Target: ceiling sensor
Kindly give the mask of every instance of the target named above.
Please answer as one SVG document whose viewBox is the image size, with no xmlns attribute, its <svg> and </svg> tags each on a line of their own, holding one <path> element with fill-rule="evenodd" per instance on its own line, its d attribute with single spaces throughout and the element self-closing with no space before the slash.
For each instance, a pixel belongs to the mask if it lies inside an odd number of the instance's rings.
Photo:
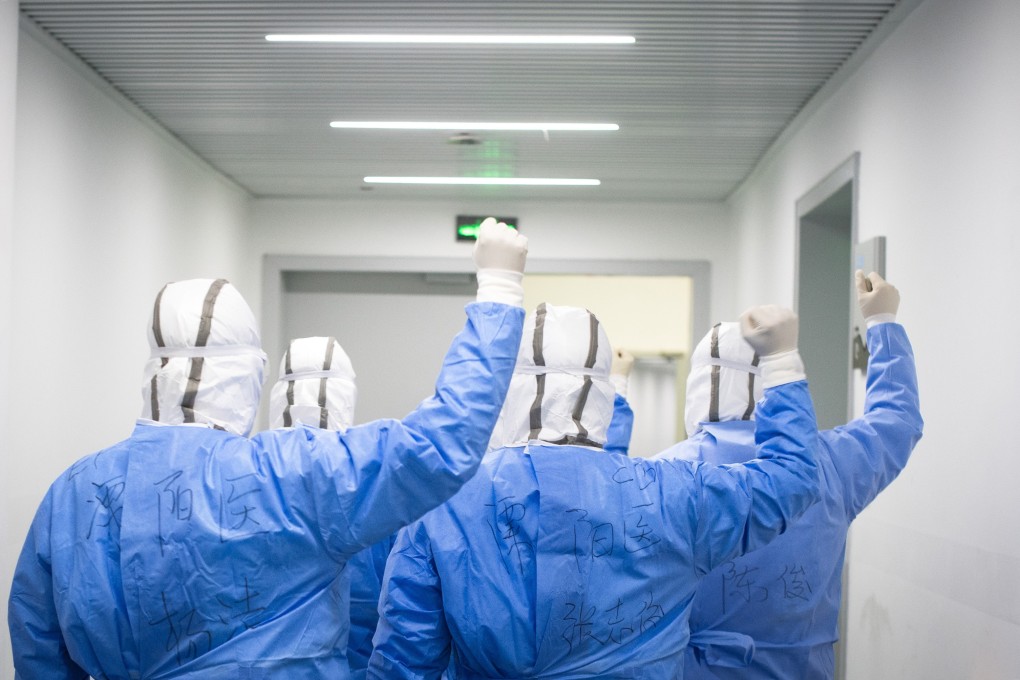
<svg viewBox="0 0 1020 680">
<path fill-rule="evenodd" d="M 447 139 L 448 143 L 458 145 L 478 145 L 482 140 L 475 134 L 468 132 L 460 132 L 452 135 Z"/>
</svg>

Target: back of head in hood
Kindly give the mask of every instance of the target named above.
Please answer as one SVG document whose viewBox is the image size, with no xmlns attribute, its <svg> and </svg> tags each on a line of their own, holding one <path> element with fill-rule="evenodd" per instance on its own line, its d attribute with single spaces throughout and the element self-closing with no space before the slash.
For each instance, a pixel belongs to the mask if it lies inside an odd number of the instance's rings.
<svg viewBox="0 0 1020 680">
<path fill-rule="evenodd" d="M 273 386 L 270 399 L 270 428 L 291 427 L 299 423 L 330 430 L 344 431 L 352 426 L 357 393 L 354 371 L 350 359 L 334 337 L 307 337 L 292 340 L 281 362 L 278 381 Z"/>
<path fill-rule="evenodd" d="M 685 425 L 689 437 L 701 429 L 702 423 L 753 419 L 756 402 L 762 398 L 763 391 L 759 368 L 759 357 L 743 337 L 738 322 L 724 322 L 716 325 L 698 344 L 691 356 L 691 368 L 687 383 L 685 414 Z"/>
<path fill-rule="evenodd" d="M 592 313 L 581 308 L 542 304 L 527 317 L 516 366 L 507 397 L 490 441 L 490 448 L 526 445 L 530 440 L 602 448 L 613 413 L 615 390 L 609 379 L 613 351 L 605 331 Z"/>
<path fill-rule="evenodd" d="M 266 357 L 261 348 L 259 335 L 252 311 L 235 287 L 223 279 L 193 279 L 167 284 L 157 295 L 148 332 L 151 353 L 144 372 L 142 417 L 167 424 L 201 423 L 244 436 L 250 433 L 258 408 Z"/>
</svg>

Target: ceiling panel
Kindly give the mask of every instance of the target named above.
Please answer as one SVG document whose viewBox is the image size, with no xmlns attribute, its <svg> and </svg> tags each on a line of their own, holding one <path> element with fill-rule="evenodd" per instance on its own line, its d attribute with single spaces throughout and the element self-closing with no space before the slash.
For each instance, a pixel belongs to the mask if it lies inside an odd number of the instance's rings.
<svg viewBox="0 0 1020 680">
<path fill-rule="evenodd" d="M 344 198 L 362 194 L 364 175 L 489 175 L 599 178 L 601 187 L 374 187 L 375 195 L 396 197 L 581 198 L 588 200 L 721 200 L 733 191 L 793 117 L 897 5 L 897 1 L 585 1 L 507 0 L 276 2 L 241 0 L 160 1 L 22 0 L 21 10 L 199 155 L 256 196 Z M 266 33 L 500 33 L 633 35 L 633 45 L 570 46 L 299 44 L 269 43 Z M 621 126 L 618 132 L 478 132 L 475 145 L 452 144 L 449 132 L 334 130 L 327 125 L 334 119 L 614 122 Z"/>
</svg>

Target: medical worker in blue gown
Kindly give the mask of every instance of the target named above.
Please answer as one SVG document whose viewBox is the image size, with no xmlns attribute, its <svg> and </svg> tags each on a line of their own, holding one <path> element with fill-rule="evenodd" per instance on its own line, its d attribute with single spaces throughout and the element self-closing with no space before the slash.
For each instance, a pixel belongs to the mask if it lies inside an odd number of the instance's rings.
<svg viewBox="0 0 1020 680">
<path fill-rule="evenodd" d="M 303 425 L 344 432 L 352 426 L 357 398 L 356 375 L 349 357 L 334 337 L 306 337 L 291 340 L 280 363 L 279 378 L 271 390 L 269 413 L 270 427 L 275 428 Z M 377 606 L 385 564 L 395 536 L 391 534 L 349 558 L 343 576 L 350 581 L 349 607 L 350 629 L 347 647 L 347 656 L 353 680 L 363 679 L 372 647 L 371 643 L 378 619 Z"/>
<path fill-rule="evenodd" d="M 862 272 L 855 273 L 859 303 L 867 323 L 867 343 L 870 354 L 864 415 L 843 426 L 820 433 L 819 467 L 824 497 L 775 541 L 759 551 L 725 562 L 700 582 L 691 615 L 692 641 L 687 653 L 685 678 L 697 680 L 723 678 L 828 679 L 834 676 L 833 644 L 838 638 L 837 624 L 846 536 L 851 522 L 902 470 L 922 432 L 913 353 L 905 331 L 895 320 L 899 299 L 898 291 L 873 272 L 866 283 Z M 762 411 L 755 411 L 754 400 L 760 395 L 762 379 L 755 352 L 740 336 L 736 323 L 719 324 L 695 349 L 687 391 L 686 420 L 691 437 L 662 455 L 710 463 L 742 463 L 755 455 L 754 432 Z"/>
<path fill-rule="evenodd" d="M 308 426 L 267 431 L 247 439 L 258 404 L 265 359 L 251 310 L 234 287 L 222 280 L 192 280 L 168 284 L 157 297 L 149 333 L 152 354 L 145 371 L 143 416 L 129 439 L 76 462 L 53 483 L 38 509 L 15 572 L 8 609 L 16 676 L 25 679 L 86 678 L 289 679 L 349 678 L 345 654 L 348 618 L 344 564 L 352 556 L 451 496 L 476 470 L 500 410 L 516 358 L 524 319 L 522 277 L 527 241 L 504 226 L 488 220 L 475 250 L 479 281 L 478 301 L 467 305 L 467 322 L 444 360 L 435 393 L 404 419 L 371 422 L 339 433 Z"/>
<path fill-rule="evenodd" d="M 690 601 L 698 580 L 714 567 L 769 541 L 818 497 L 817 476 L 811 451 L 817 444 L 815 419 L 797 348 L 797 321 L 791 312 L 774 307 L 756 308 L 744 316 L 750 341 L 760 349 L 767 388 L 757 423 L 760 460 L 732 467 L 649 461 L 603 450 L 615 392 L 608 379 L 612 352 L 599 321 L 584 309 L 542 305 L 528 319 L 510 391 L 494 433 L 504 444 L 487 455 L 478 474 L 451 500 L 399 532 L 387 566 L 368 678 L 437 679 L 449 665 L 456 680 L 508 678 L 659 678 L 672 680 L 680 674 Z"/>
</svg>

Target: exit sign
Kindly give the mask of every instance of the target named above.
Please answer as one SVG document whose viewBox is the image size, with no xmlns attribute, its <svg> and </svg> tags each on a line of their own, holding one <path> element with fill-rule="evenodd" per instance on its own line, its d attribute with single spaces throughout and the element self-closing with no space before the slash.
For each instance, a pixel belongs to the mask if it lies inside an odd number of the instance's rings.
<svg viewBox="0 0 1020 680">
<path fill-rule="evenodd" d="M 456 218 L 456 240 L 461 241 L 473 241 L 477 240 L 478 232 L 482 221 L 490 216 L 487 215 L 480 216 L 468 215 L 458 215 Z M 498 222 L 502 222 L 517 231 L 519 228 L 517 217 L 508 217 L 493 216 Z"/>
</svg>

